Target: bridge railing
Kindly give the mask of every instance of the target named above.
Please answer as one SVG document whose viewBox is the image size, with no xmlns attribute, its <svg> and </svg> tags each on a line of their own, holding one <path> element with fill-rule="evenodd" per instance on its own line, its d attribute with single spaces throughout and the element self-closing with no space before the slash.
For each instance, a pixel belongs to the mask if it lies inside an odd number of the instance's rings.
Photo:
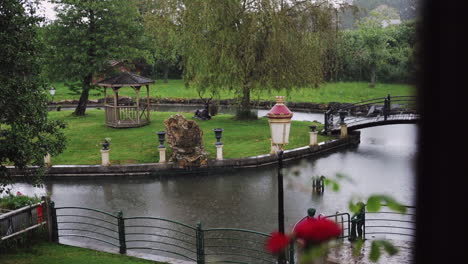
<svg viewBox="0 0 468 264">
<path fill-rule="evenodd" d="M 372 119 L 381 119 L 385 121 L 390 118 L 396 119 L 397 118 L 405 118 L 405 115 L 413 115 L 417 114 L 416 109 L 416 96 L 391 96 L 389 95 L 386 97 L 377 98 L 361 101 L 362 102 L 341 104 L 332 107 L 324 113 L 325 127 L 324 129 L 327 134 L 334 129 L 338 129 L 341 122 L 344 121 L 348 126 L 354 123 L 368 122 L 372 122 Z M 340 115 L 341 112 L 345 113 L 344 120 L 341 120 Z"/>
</svg>

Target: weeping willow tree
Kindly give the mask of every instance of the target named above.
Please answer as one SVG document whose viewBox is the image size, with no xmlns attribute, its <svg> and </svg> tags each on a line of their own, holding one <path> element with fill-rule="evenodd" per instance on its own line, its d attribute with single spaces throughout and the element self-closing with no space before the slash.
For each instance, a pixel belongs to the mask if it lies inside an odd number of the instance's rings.
<svg viewBox="0 0 468 264">
<path fill-rule="evenodd" d="M 235 90 L 240 100 L 238 117 L 249 116 L 251 108 L 250 100 L 252 91 L 260 89 L 275 90 L 284 89 L 288 90 L 298 87 L 314 87 L 323 80 L 323 65 L 322 60 L 325 56 L 326 45 L 322 39 L 325 35 L 336 34 L 334 23 L 335 8 L 327 1 L 233 0 L 229 1 L 207 0 L 185 1 L 181 24 L 184 40 L 184 79 L 201 91 L 217 92 L 221 89 Z"/>
</svg>

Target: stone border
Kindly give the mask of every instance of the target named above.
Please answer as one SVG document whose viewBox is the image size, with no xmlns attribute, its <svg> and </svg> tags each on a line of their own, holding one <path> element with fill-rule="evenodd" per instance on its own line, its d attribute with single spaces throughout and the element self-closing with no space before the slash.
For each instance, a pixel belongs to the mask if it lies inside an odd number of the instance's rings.
<svg viewBox="0 0 468 264">
<path fill-rule="evenodd" d="M 324 113 L 329 107 L 336 107 L 346 105 L 346 103 L 335 102 L 325 103 L 299 102 L 294 102 L 286 101 L 286 106 L 292 110 L 308 112 Z M 200 99 L 170 98 L 150 98 L 150 105 L 183 105 L 204 106 L 204 100 Z M 251 107 L 259 109 L 270 109 L 275 105 L 276 101 L 259 100 L 261 101 L 251 101 Z M 49 108 L 55 107 L 60 105 L 63 108 L 76 107 L 78 100 L 62 100 L 60 101 L 54 101 L 49 103 Z M 213 100 L 212 103 L 216 103 L 220 106 L 235 106 L 237 101 L 234 99 L 223 99 L 219 100 Z M 90 107 L 103 107 L 104 97 L 99 99 L 89 99 L 87 105 Z M 119 104 L 129 104 L 134 101 L 129 97 L 119 97 Z M 112 102 L 112 98 L 108 98 L 108 102 Z M 141 99 L 142 103 L 145 100 Z"/>
<path fill-rule="evenodd" d="M 98 177 L 127 176 L 135 176 L 176 174 L 178 175 L 185 174 L 202 173 L 219 170 L 260 167 L 278 163 L 276 155 L 266 154 L 262 155 L 236 159 L 214 160 L 208 160 L 208 166 L 192 168 L 179 168 L 176 164 L 171 162 L 165 163 L 153 163 L 139 164 L 117 165 L 106 166 L 96 165 L 54 165 L 48 169 L 45 178 L 60 178 L 77 177 L 81 178 Z M 299 159 L 306 157 L 318 155 L 335 150 L 358 145 L 360 142 L 360 131 L 353 131 L 349 133 L 348 138 L 342 139 L 335 139 L 319 143 L 317 146 L 306 146 L 290 150 L 284 151 L 283 159 L 285 162 Z M 7 168 L 12 171 L 12 177 L 21 177 L 25 174 L 11 166 Z"/>
</svg>

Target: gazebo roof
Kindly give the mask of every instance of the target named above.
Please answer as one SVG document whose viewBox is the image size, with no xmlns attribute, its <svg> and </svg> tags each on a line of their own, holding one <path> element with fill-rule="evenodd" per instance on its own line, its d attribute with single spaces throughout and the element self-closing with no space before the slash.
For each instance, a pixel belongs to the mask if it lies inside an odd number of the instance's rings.
<svg viewBox="0 0 468 264">
<path fill-rule="evenodd" d="M 136 74 L 128 72 L 122 72 L 117 75 L 97 82 L 96 85 L 100 86 L 109 87 L 117 87 L 119 88 L 123 86 L 139 86 L 146 85 L 154 83 L 154 80 L 140 76 Z"/>
</svg>

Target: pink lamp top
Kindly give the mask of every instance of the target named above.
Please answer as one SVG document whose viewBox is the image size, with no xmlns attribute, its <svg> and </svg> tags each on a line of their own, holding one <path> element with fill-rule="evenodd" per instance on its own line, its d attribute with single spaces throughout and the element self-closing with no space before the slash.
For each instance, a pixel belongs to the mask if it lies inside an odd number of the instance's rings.
<svg viewBox="0 0 468 264">
<path fill-rule="evenodd" d="M 268 119 L 291 119 L 293 115 L 293 114 L 284 103 L 285 96 L 276 96 L 276 102 L 277 102 L 267 114 Z"/>
</svg>

